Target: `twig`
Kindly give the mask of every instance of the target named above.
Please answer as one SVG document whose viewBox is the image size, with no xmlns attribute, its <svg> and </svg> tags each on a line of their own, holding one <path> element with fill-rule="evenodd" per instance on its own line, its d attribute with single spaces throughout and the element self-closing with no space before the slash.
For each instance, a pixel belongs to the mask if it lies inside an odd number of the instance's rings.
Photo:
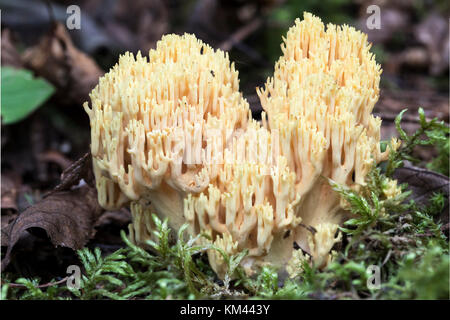
<svg viewBox="0 0 450 320">
<path fill-rule="evenodd" d="M 53 26 L 56 22 L 56 21 L 52 5 L 50 1 L 48 0 L 43 0 L 42 2 L 44 3 L 48 12 L 50 21 Z"/>
<path fill-rule="evenodd" d="M 67 281 L 68 277 L 67 275 L 66 277 L 60 280 L 59 281 L 46 283 L 47 284 L 38 285 L 37 288 L 44 288 L 52 286 L 58 285 Z M 22 284 L 12 283 L 6 283 L 2 281 L 2 285 L 5 284 L 13 288 L 26 288 L 26 286 Z"/>
<path fill-rule="evenodd" d="M 219 48 L 225 51 L 229 51 L 236 44 L 242 41 L 258 29 L 261 25 L 263 20 L 260 18 L 256 18 L 249 23 L 245 25 L 234 33 L 226 40 L 219 45 Z"/>
</svg>

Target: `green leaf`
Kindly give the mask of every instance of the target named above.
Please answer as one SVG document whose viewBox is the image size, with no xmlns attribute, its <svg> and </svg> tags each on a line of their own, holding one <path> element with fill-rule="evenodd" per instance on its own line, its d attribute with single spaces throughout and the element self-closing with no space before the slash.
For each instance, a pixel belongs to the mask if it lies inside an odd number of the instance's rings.
<svg viewBox="0 0 450 320">
<path fill-rule="evenodd" d="M 404 109 L 396 116 L 395 121 L 395 125 L 401 139 L 405 141 L 408 141 L 408 136 L 405 131 L 401 128 L 401 123 L 400 125 L 402 118 L 403 114 L 408 110 L 406 109 Z"/>
<path fill-rule="evenodd" d="M 345 225 L 354 226 L 352 225 L 357 225 L 361 223 L 361 220 L 359 219 L 354 218 L 350 219 L 344 222 Z"/>
<path fill-rule="evenodd" d="M 425 113 L 423 109 L 423 108 L 420 107 L 418 110 L 419 117 L 420 123 L 422 127 L 426 127 L 427 123 Z"/>
<path fill-rule="evenodd" d="M 54 92 L 54 87 L 44 79 L 40 78 L 34 78 L 29 70 L 21 69 L 16 69 L 9 67 L 1 67 L 1 110 L 2 122 L 5 124 L 11 124 L 19 121 L 23 119 L 46 101 Z"/>
</svg>

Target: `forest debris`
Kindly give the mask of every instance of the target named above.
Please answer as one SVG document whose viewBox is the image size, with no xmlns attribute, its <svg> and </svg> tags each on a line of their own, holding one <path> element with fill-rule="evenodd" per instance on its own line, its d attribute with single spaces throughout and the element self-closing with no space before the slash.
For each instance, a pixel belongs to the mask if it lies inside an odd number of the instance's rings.
<svg viewBox="0 0 450 320">
<path fill-rule="evenodd" d="M 384 68 L 388 73 L 393 74 L 399 73 L 402 67 L 407 66 L 415 69 L 428 67 L 429 63 L 430 63 L 429 54 L 426 48 L 420 47 L 414 47 L 403 50 L 399 53 L 390 55 L 388 60 L 384 64 Z"/>
<path fill-rule="evenodd" d="M 20 56 L 13 43 L 11 33 L 9 29 L 4 29 L 1 33 L 1 66 L 9 66 L 17 68 L 21 68 L 23 66 L 23 62 Z"/>
<path fill-rule="evenodd" d="M 240 42 L 242 41 L 258 29 L 262 24 L 263 20 L 260 18 L 256 18 L 241 28 L 240 28 L 234 33 L 225 41 L 220 44 L 219 48 L 225 51 L 230 51 L 235 44 Z"/>
<path fill-rule="evenodd" d="M 426 19 L 416 26 L 414 33 L 417 40 L 421 43 L 426 46 L 430 60 L 429 71 L 431 75 L 438 75 L 448 69 L 449 63 L 449 34 L 448 21 L 441 15 L 435 12 L 433 12 L 428 15 Z"/>
<path fill-rule="evenodd" d="M 11 213 L 11 211 L 8 211 L 10 212 L 1 215 L 1 224 L 2 228 L 8 227 L 10 223 L 11 223 L 17 218 L 18 214 L 16 213 Z M 5 237 L 3 232 L 2 231 L 1 243 L 4 247 L 8 240 L 7 237 Z"/>
<path fill-rule="evenodd" d="M 18 207 L 19 207 L 17 202 L 19 190 L 21 182 L 19 177 L 17 174 L 9 172 L 10 173 L 2 173 L 1 176 L 1 227 L 7 226 L 17 217 Z M 4 241 L 2 233 L 2 244 Z"/>
<path fill-rule="evenodd" d="M 60 93 L 64 93 L 65 97 L 76 104 L 80 104 L 87 100 L 89 93 L 97 83 L 99 77 L 103 76 L 103 72 L 91 58 L 77 49 L 74 45 L 70 37 L 63 24 L 59 23 L 55 23 L 49 34 L 44 37 L 37 45 L 26 50 L 23 56 L 24 63 L 39 75 L 47 79 L 54 84 L 58 88 Z"/>
<path fill-rule="evenodd" d="M 383 119 L 384 119 L 383 115 L 387 114 L 396 115 L 406 107 L 410 113 L 416 113 L 419 107 L 425 108 L 427 117 L 432 118 L 436 117 L 441 120 L 448 122 L 449 120 L 448 96 L 436 94 L 436 92 L 432 91 L 403 90 L 399 91 L 385 89 L 381 91 L 380 99 L 375 108 L 375 112 L 379 112 Z"/>
<path fill-rule="evenodd" d="M 49 150 L 44 152 L 37 155 L 38 160 L 44 162 L 51 162 L 56 164 L 64 170 L 68 168 L 72 163 L 72 161 L 66 157 L 61 153 L 59 151 L 53 150 Z"/>
<path fill-rule="evenodd" d="M 14 216 L 2 217 L 2 232 L 1 236 L 2 246 L 9 246 L 2 264 L 2 270 L 4 270 L 10 261 L 12 248 L 27 229 L 36 228 L 44 229 L 52 242 L 56 246 L 62 246 L 71 248 L 75 250 L 82 248 L 87 241 L 96 234 L 94 226 L 103 211 L 97 201 L 97 192 L 92 186 L 94 185 L 91 164 L 91 153 L 87 153 L 71 165 L 62 173 L 60 184 L 44 197 L 44 199 L 36 204 L 29 207 L 16 218 Z M 80 187 L 71 189 L 72 187 L 77 185 L 82 179 L 88 183 Z"/>
<path fill-rule="evenodd" d="M 49 237 L 53 245 L 58 246 L 68 247 L 75 250 L 81 249 L 95 233 L 94 225 L 97 219 L 103 211 L 97 201 L 97 194 L 95 189 L 88 186 L 84 186 L 73 190 L 54 193 L 35 205 L 31 206 L 18 216 L 17 219 L 8 226 L 2 229 L 2 245 L 8 245 L 5 257 L 2 261 L 2 272 L 11 261 L 11 253 L 14 246 L 25 231 L 31 228 L 37 228 L 44 229 Z"/>
<path fill-rule="evenodd" d="M 98 220 L 95 225 L 96 227 L 104 225 L 114 224 L 127 226 L 131 221 L 131 214 L 129 210 L 125 208 L 121 208 L 123 209 L 111 211 L 107 211 L 103 214 L 101 216 Z"/>
<path fill-rule="evenodd" d="M 0 5 L 4 13 L 2 16 L 2 26 L 12 29 L 26 46 L 35 43 L 38 38 L 49 28 L 54 21 L 59 21 L 65 24 L 68 20 L 69 15 L 68 8 L 70 3 L 63 1 L 41 1 L 16 0 L 12 1 L 0 1 Z M 70 30 L 71 37 L 80 49 L 90 54 L 93 54 L 105 47 L 115 49 L 118 45 L 117 41 L 107 34 L 103 26 L 102 21 L 97 21 L 99 16 L 103 17 L 111 6 L 107 6 L 101 1 L 89 1 L 76 1 L 76 5 L 80 6 L 80 14 L 81 28 Z M 92 7 L 96 3 L 102 6 L 102 10 Z"/>
<path fill-rule="evenodd" d="M 61 181 L 46 197 L 53 193 L 61 191 L 69 190 L 73 186 L 78 184 L 80 180 L 84 180 L 89 186 L 93 187 L 95 184 L 93 175 L 92 171 L 91 160 L 91 154 L 92 153 L 88 152 L 79 159 L 69 166 L 61 175 Z"/>
<path fill-rule="evenodd" d="M 385 43 L 395 36 L 396 32 L 402 31 L 408 28 L 408 25 L 410 25 L 410 18 L 408 14 L 403 9 L 387 6 L 382 6 L 382 13 L 380 17 L 381 30 L 376 28 L 370 30 L 367 25 L 367 7 L 373 4 L 370 0 L 366 4 L 361 7 L 360 13 L 361 17 L 358 22 L 358 26 L 363 32 L 368 34 L 369 41 L 375 44 Z"/>
<path fill-rule="evenodd" d="M 445 200 L 445 204 L 440 217 L 443 224 L 449 223 L 449 189 L 450 185 L 449 178 L 441 174 L 421 168 L 409 165 L 405 165 L 404 167 L 396 169 L 394 173 L 394 178 L 397 179 L 399 183 L 408 183 L 408 190 L 412 191 L 411 198 L 419 205 L 426 205 L 429 198 L 435 193 L 443 193 Z"/>
<path fill-rule="evenodd" d="M 130 32 L 133 38 L 135 38 L 138 45 L 139 49 L 146 53 L 151 49 L 155 47 L 156 43 L 161 37 L 161 36 L 169 32 L 169 11 L 167 2 L 161 0 L 141 1 L 134 1 L 118 0 L 114 8 L 114 18 L 107 22 L 107 26 L 114 29 L 116 32 L 122 30 L 122 34 Z M 112 21 L 116 21 L 116 23 L 110 22 Z M 127 40 L 123 38 L 124 42 Z"/>
<path fill-rule="evenodd" d="M 49 181 L 49 172 L 47 163 L 39 160 L 39 155 L 44 152 L 47 148 L 47 127 L 42 116 L 38 115 L 31 119 L 31 126 L 30 124 L 31 131 L 30 140 L 31 144 L 30 149 L 32 157 L 36 160 L 34 161 L 35 167 L 35 173 L 39 181 L 43 182 L 45 181 Z"/>
<path fill-rule="evenodd" d="M 1 209 L 12 209 L 17 211 L 17 202 L 16 204 L 17 195 L 20 184 L 20 178 L 12 173 L 7 174 L 3 173 L 1 175 Z"/>
<path fill-rule="evenodd" d="M 440 75 L 448 69 L 449 63 L 449 37 L 448 24 L 445 18 L 440 14 L 432 11 L 426 18 L 413 28 L 412 36 L 422 46 L 411 47 L 395 54 L 391 54 L 385 64 L 384 68 L 390 73 L 399 73 L 404 65 L 414 68 L 424 68 L 430 74 L 434 76 Z M 392 32 L 384 32 L 381 34 L 392 34 Z"/>
</svg>

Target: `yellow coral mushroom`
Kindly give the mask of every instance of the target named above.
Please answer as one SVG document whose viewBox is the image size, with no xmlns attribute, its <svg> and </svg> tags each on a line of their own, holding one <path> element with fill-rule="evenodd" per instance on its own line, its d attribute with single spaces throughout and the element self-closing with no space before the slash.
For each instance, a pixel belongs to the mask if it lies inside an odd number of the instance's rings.
<svg viewBox="0 0 450 320">
<path fill-rule="evenodd" d="M 91 132 L 91 148 L 100 204 L 106 208 L 117 208 L 130 201 L 150 202 L 155 210 L 169 215 L 172 225 L 178 228 L 183 222 L 183 199 L 186 194 L 202 192 L 214 178 L 214 170 L 204 165 L 203 159 L 208 151 L 218 147 L 206 135 L 209 128 L 224 135 L 239 128 L 245 128 L 248 120 L 248 106 L 238 89 L 238 74 L 224 52 L 214 50 L 191 35 L 182 36 L 168 35 L 158 42 L 157 48 L 149 52 L 149 61 L 139 54 L 135 58 L 129 53 L 121 56 L 118 63 L 103 77 L 90 95 L 91 107 L 86 102 L 84 106 L 90 118 Z"/>
<path fill-rule="evenodd" d="M 120 57 L 118 64 L 102 77 L 84 107 L 90 118 L 93 162 L 100 205 L 109 209 L 130 204 L 133 220 L 130 229 L 130 239 L 141 246 L 152 236 L 151 212 L 168 219 L 171 227 L 177 230 L 186 222 L 192 235 L 208 233 L 214 244 L 228 254 L 235 254 L 245 249 L 250 252 L 241 263 L 249 274 L 265 263 L 293 270 L 292 262 L 304 258 L 294 249 L 299 245 L 319 268 L 329 263 L 331 248 L 341 239 L 336 230 L 347 214 L 339 199 L 324 177 L 352 187 L 362 184 L 372 164 L 387 158 L 379 149 L 381 120 L 370 115 L 379 94 L 378 85 L 381 71 L 369 49 L 366 36 L 350 27 L 324 26 L 318 18 L 306 13 L 303 21 L 297 20 L 295 26 L 290 29 L 282 47 L 284 53 L 275 66 L 274 76 L 268 79 L 265 88 L 257 91 L 264 109 L 262 124 L 252 119 L 248 104 L 239 91 L 238 74 L 226 53 L 213 49 L 190 34 L 164 36 L 149 54 L 149 59 L 127 53 Z M 221 278 L 226 272 L 225 261 L 217 251 L 210 250 L 207 255 L 213 268 Z"/>
<path fill-rule="evenodd" d="M 296 188 L 301 200 L 296 212 L 304 224 L 315 228 L 318 232 L 313 238 L 319 241 L 311 241 L 311 236 L 299 225 L 294 231 L 294 238 L 301 248 L 310 254 L 319 266 L 325 266 L 335 235 L 330 230 L 336 231 L 337 227 L 347 216 L 347 212 L 342 208 L 340 199 L 323 177 L 329 178 L 342 185 L 354 186 L 363 184 L 367 174 L 374 162 L 385 160 L 388 154 L 380 151 L 380 130 L 381 120 L 370 114 L 378 98 L 381 69 L 370 52 L 366 35 L 348 26 L 341 27 L 329 24 L 326 29 L 320 19 L 306 12 L 302 21 L 297 19 L 294 26 L 289 30 L 282 46 L 283 55 L 275 65 L 274 76 L 268 79 L 265 88 L 257 90 L 267 117 L 267 126 L 269 130 L 281 130 L 281 143 L 287 144 L 280 148 L 282 155 L 289 159 L 289 168 L 297 174 Z"/>
</svg>

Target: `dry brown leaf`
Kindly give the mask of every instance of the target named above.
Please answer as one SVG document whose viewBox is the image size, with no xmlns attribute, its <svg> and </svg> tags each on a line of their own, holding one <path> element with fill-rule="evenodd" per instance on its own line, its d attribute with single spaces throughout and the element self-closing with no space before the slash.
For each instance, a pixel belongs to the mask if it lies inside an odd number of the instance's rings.
<svg viewBox="0 0 450 320">
<path fill-rule="evenodd" d="M 2 272 L 10 262 L 12 249 L 22 235 L 30 228 L 40 228 L 45 230 L 53 245 L 67 247 L 77 250 L 82 248 L 95 233 L 94 224 L 103 211 L 97 201 L 97 194 L 95 189 L 86 185 L 69 191 L 56 192 L 22 212 L 6 229 L 2 229 L 2 245 L 8 245 L 5 257 L 2 261 Z"/>
<path fill-rule="evenodd" d="M 43 200 L 28 208 L 17 217 L 14 221 L 8 220 L 8 224 L 3 225 L 1 237 L 2 246 L 9 246 L 4 259 L 2 262 L 2 271 L 9 264 L 13 247 L 26 230 L 33 228 L 40 228 L 45 230 L 50 239 L 55 246 L 62 246 L 71 248 L 75 250 L 82 248 L 90 238 L 94 237 L 95 231 L 95 226 L 98 219 L 104 211 L 98 204 L 91 163 L 91 153 L 87 153 L 71 165 L 61 174 L 61 183 L 45 196 Z M 87 183 L 81 187 L 70 189 L 77 185 L 82 179 Z"/>
<path fill-rule="evenodd" d="M 409 187 L 407 189 L 412 191 L 411 198 L 421 205 L 426 205 L 429 198 L 435 193 L 443 193 L 445 200 L 445 204 L 440 219 L 443 224 L 449 223 L 449 187 L 450 185 L 449 178 L 441 174 L 428 170 L 413 166 L 407 165 L 404 167 L 396 169 L 394 176 L 400 183 L 407 183 Z"/>
<path fill-rule="evenodd" d="M 47 36 L 46 36 L 34 47 L 27 49 L 23 55 L 23 59 L 26 65 L 33 70 L 40 76 L 44 77 L 55 85 L 67 100 L 80 104 L 87 100 L 89 92 L 93 89 L 104 72 L 98 66 L 91 58 L 76 48 L 71 39 L 63 24 L 57 22 Z"/>
<path fill-rule="evenodd" d="M 10 223 L 14 221 L 17 218 L 18 214 L 16 213 L 8 213 L 6 214 L 2 214 L 1 217 L 1 224 L 2 228 L 8 227 Z M 8 240 L 5 233 L 4 235 L 3 231 L 1 240 L 2 246 L 5 246 Z"/>
<path fill-rule="evenodd" d="M 16 204 L 17 195 L 20 184 L 20 178 L 13 174 L 7 174 L 1 173 L 1 209 L 12 209 L 17 211 L 17 202 Z"/>
<path fill-rule="evenodd" d="M 93 178 L 91 159 L 91 153 L 89 152 L 69 166 L 67 169 L 65 169 L 61 175 L 60 183 L 48 194 L 45 196 L 48 196 L 53 193 L 61 191 L 68 190 L 73 186 L 78 184 L 78 183 L 82 178 L 89 185 L 93 187 L 95 186 L 94 177 Z"/>
<path fill-rule="evenodd" d="M 14 44 L 13 43 L 11 33 L 9 29 L 4 29 L 1 33 L 1 65 L 5 65 L 17 68 L 21 68 L 23 66 L 23 62 Z"/>
</svg>

